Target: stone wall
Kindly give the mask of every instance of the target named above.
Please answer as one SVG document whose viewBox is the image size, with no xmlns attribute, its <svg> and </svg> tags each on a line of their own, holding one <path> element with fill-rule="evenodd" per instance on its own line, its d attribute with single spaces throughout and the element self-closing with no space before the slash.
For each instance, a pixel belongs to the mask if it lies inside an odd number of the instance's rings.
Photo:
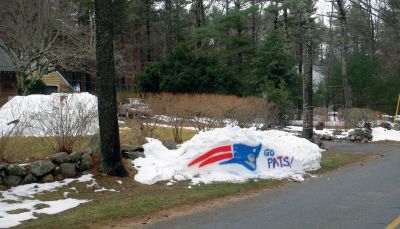
<svg viewBox="0 0 400 229">
<path fill-rule="evenodd" d="M 70 178 L 75 177 L 79 174 L 92 168 L 93 168 L 93 158 L 92 150 L 89 148 L 81 152 L 76 152 L 69 154 L 62 152 L 56 153 L 49 159 L 39 160 L 26 164 L 7 164 L 0 161 L 0 189 L 6 189 L 7 187 L 39 182 L 43 183 L 58 180 L 62 180 L 65 178 Z"/>
</svg>

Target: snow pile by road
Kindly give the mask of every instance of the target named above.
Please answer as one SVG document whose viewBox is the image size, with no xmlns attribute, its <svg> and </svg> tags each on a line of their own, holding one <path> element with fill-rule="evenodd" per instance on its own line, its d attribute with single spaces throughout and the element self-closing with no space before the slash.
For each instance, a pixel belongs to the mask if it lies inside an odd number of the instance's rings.
<svg viewBox="0 0 400 229">
<path fill-rule="evenodd" d="M 384 128 L 380 127 L 378 127 L 372 129 L 372 134 L 373 138 L 372 141 L 386 141 L 384 140 L 391 141 L 400 141 L 400 131 L 394 130 L 388 130 Z"/>
<path fill-rule="evenodd" d="M 190 140 L 182 144 L 178 150 L 167 150 L 160 141 L 153 139 L 148 139 L 148 143 L 144 145 L 145 158 L 139 158 L 133 161 L 135 168 L 139 171 L 134 180 L 146 184 L 153 184 L 159 181 L 169 181 L 171 185 L 174 181 L 191 180 L 192 184 L 218 182 L 243 182 L 249 179 L 259 178 L 264 179 L 281 179 L 290 177 L 302 180 L 301 175 L 308 171 L 320 169 L 321 151 L 318 146 L 305 139 L 294 136 L 286 132 L 274 130 L 266 131 L 258 131 L 254 128 L 243 129 L 236 126 L 216 129 L 199 133 Z"/>
<path fill-rule="evenodd" d="M 79 93 L 71 94 L 56 93 L 49 95 L 41 95 L 15 96 L 0 109 L 0 136 L 50 136 L 71 135 L 73 136 L 91 134 L 95 133 L 98 127 L 97 110 L 97 97 L 88 93 Z"/>
<path fill-rule="evenodd" d="M 60 187 L 65 186 L 74 181 L 81 182 L 95 182 L 92 175 L 88 174 L 76 179 L 66 179 L 63 181 L 59 181 L 50 183 L 36 184 L 30 184 L 14 187 L 6 191 L 0 191 L 0 228 L 7 228 L 19 225 L 23 221 L 38 218 L 34 215 L 42 213 L 47 214 L 56 214 L 69 209 L 79 206 L 80 204 L 88 202 L 90 200 L 81 200 L 69 198 L 62 199 L 51 201 L 43 201 L 34 199 L 34 195 L 40 194 L 46 191 L 52 192 L 57 190 Z"/>
</svg>

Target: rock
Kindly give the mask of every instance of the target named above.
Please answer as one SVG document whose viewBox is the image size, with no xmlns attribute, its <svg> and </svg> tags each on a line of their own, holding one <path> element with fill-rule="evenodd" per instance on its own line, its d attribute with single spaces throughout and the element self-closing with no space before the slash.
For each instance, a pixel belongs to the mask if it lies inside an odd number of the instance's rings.
<svg viewBox="0 0 400 229">
<path fill-rule="evenodd" d="M 34 176 L 39 177 L 51 172 L 55 167 L 55 166 L 51 161 L 45 160 L 38 160 L 40 161 L 36 161 L 32 163 L 31 164 L 31 171 Z"/>
<path fill-rule="evenodd" d="M 61 152 L 54 154 L 51 158 L 53 162 L 60 163 L 58 164 L 70 162 L 70 160 L 71 160 L 69 155 L 67 154 L 69 153 L 64 152 Z"/>
<path fill-rule="evenodd" d="M 92 158 L 90 154 L 83 154 L 81 160 L 79 167 L 80 170 L 82 171 L 90 169 L 93 167 L 93 163 Z"/>
<path fill-rule="evenodd" d="M 7 169 L 8 165 L 8 164 L 1 162 L 0 163 L 0 171 L 5 171 Z"/>
<path fill-rule="evenodd" d="M 64 178 L 62 174 L 59 174 L 54 176 L 54 180 L 59 181 L 63 180 Z"/>
<path fill-rule="evenodd" d="M 0 185 L 2 185 L 4 181 L 3 182 L 3 178 L 4 177 L 0 176 Z"/>
<path fill-rule="evenodd" d="M 83 154 L 87 154 L 92 155 L 93 153 L 93 151 L 91 147 L 89 147 L 81 151 L 82 156 Z"/>
<path fill-rule="evenodd" d="M 16 186 L 21 182 L 22 178 L 20 176 L 12 175 L 8 175 L 7 177 L 6 175 L 5 184 L 6 184 L 10 186 Z"/>
<path fill-rule="evenodd" d="M 356 141 L 362 141 L 363 139 L 367 139 L 368 141 L 372 140 L 372 130 L 364 128 L 357 128 L 359 129 L 354 129 L 353 131 L 349 133 L 349 140 Z"/>
<path fill-rule="evenodd" d="M 139 158 L 139 157 L 143 157 L 143 158 L 145 157 L 144 152 L 140 152 L 136 151 L 138 152 L 126 152 L 125 154 L 128 158 L 133 160 Z"/>
<path fill-rule="evenodd" d="M 175 141 L 163 141 L 162 143 L 166 148 L 170 150 L 177 149 L 177 145 Z"/>
<path fill-rule="evenodd" d="M 54 180 L 54 178 L 52 174 L 48 174 L 42 178 L 41 181 L 43 183 L 53 182 Z"/>
<path fill-rule="evenodd" d="M 76 168 L 75 170 L 76 164 L 74 163 L 64 163 L 60 165 L 61 169 L 61 174 L 66 178 L 70 178 L 75 177 L 76 173 Z"/>
<path fill-rule="evenodd" d="M 29 174 L 23 179 L 22 180 L 20 184 L 22 185 L 26 184 L 35 183 L 38 181 L 36 177 L 34 175 L 30 174 Z"/>
<path fill-rule="evenodd" d="M 3 185 L 0 185 L 0 191 L 4 191 L 7 190 L 7 187 Z"/>
<path fill-rule="evenodd" d="M 90 139 L 89 146 L 96 155 L 97 153 L 97 155 L 101 153 L 100 142 L 100 138 L 99 133 L 97 133 L 93 135 Z"/>
<path fill-rule="evenodd" d="M 57 176 L 55 175 L 61 174 L 61 168 L 58 166 L 56 166 L 52 174 L 54 175 L 52 176 Z"/>
<path fill-rule="evenodd" d="M 72 152 L 74 153 L 70 154 L 71 162 L 78 162 L 81 158 L 81 153 L 79 152 Z"/>
<path fill-rule="evenodd" d="M 8 166 L 7 170 L 8 174 L 18 176 L 25 176 L 27 173 L 26 169 L 24 167 L 14 164 L 12 164 Z"/>
<path fill-rule="evenodd" d="M 388 122 L 382 122 L 380 125 L 381 127 L 387 129 L 387 130 L 391 130 L 392 129 L 392 125 Z"/>
<path fill-rule="evenodd" d="M 121 146 L 121 153 L 123 154 L 127 152 L 134 152 L 138 151 L 140 152 L 144 152 L 144 149 L 140 146 L 134 145 L 130 145 L 124 144 L 122 145 Z"/>
</svg>

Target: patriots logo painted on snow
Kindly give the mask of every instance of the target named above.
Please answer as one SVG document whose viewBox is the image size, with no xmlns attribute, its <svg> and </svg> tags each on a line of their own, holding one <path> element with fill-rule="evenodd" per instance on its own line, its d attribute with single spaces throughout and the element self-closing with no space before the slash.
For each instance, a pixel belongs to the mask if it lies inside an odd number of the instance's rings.
<svg viewBox="0 0 400 229">
<path fill-rule="evenodd" d="M 250 146 L 243 144 L 235 144 L 229 145 L 222 146 L 212 149 L 196 158 L 188 164 L 189 167 L 199 163 L 199 167 L 202 167 L 206 165 L 220 161 L 219 165 L 228 164 L 238 164 L 242 165 L 248 169 L 252 171 L 256 170 L 257 166 L 256 161 L 262 146 L 260 143 L 258 146 Z"/>
</svg>

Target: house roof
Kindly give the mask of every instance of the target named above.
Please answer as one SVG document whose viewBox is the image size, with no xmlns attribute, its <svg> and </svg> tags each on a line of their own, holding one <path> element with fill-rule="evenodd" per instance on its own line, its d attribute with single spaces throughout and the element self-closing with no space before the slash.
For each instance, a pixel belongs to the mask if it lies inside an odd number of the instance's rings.
<svg viewBox="0 0 400 229">
<path fill-rule="evenodd" d="M 3 71 L 15 71 L 15 69 L 11 61 L 11 60 L 6 52 L 1 47 L 0 50 L 0 72 Z M 1 39 L 0 42 L 2 42 Z"/>
</svg>

